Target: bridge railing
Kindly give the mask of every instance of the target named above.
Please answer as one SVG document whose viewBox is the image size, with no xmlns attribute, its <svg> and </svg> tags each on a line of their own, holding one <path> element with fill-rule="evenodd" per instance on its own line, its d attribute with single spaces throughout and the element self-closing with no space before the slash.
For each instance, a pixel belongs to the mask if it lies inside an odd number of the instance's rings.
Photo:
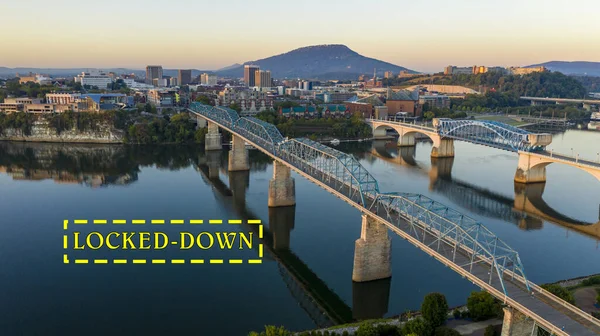
<svg viewBox="0 0 600 336">
<path fill-rule="evenodd" d="M 387 220 L 391 223 L 406 220 L 412 223 L 414 230 L 417 226 L 435 233 L 440 240 L 453 241 L 464 251 L 470 251 L 472 263 L 484 260 L 491 264 L 491 271 L 495 270 L 502 285 L 505 295 L 508 295 L 503 278 L 505 270 L 513 271 L 526 279 L 524 268 L 517 253 L 509 247 L 480 223 L 422 195 L 397 193 L 381 194 L 377 180 L 352 156 L 308 139 L 294 139 L 277 142 L 265 131 L 266 126 L 259 122 L 245 118 L 240 118 L 228 128 L 243 136 L 275 157 L 287 163 L 341 194 L 354 203 L 372 211 L 385 210 Z M 232 117 L 221 112 L 213 113 L 204 108 L 195 108 L 191 108 L 209 119 L 226 126 Z M 260 125 L 258 131 L 252 131 L 256 125 Z"/>
</svg>

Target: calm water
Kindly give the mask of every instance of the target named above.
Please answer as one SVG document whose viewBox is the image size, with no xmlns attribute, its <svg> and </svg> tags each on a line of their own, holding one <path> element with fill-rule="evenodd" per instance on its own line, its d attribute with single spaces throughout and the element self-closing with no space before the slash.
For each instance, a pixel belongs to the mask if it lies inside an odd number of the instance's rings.
<svg viewBox="0 0 600 336">
<path fill-rule="evenodd" d="M 354 285 L 351 280 L 355 240 L 360 236 L 360 213 L 320 188 L 295 175 L 297 204 L 293 208 L 268 210 L 268 184 L 273 171 L 269 159 L 253 150 L 251 173 L 227 173 L 227 152 L 210 156 L 192 148 L 160 147 L 137 147 L 0 143 L 0 335 L 244 335 L 267 324 L 283 325 L 298 331 L 316 326 L 315 305 L 308 303 L 306 291 L 315 294 L 342 315 L 353 314 L 360 318 L 397 315 L 408 309 L 418 309 L 424 295 L 435 290 L 445 294 L 451 306 L 463 304 L 474 286 L 398 237 L 392 235 L 393 275 L 392 280 Z M 456 143 L 456 159 L 431 162 L 429 143 L 419 143 L 415 149 L 399 149 L 380 142 L 342 145 L 337 148 L 354 154 L 379 181 L 381 190 L 423 193 L 479 220 L 519 252 L 529 278 L 538 284 L 600 272 L 600 181 L 576 168 L 551 164 L 547 169 L 547 182 L 544 187 L 515 188 L 513 181 L 518 155 L 466 143 Z M 62 220 L 80 218 L 97 219 L 164 219 L 177 218 L 224 219 L 259 218 L 269 225 L 269 234 L 278 244 L 289 245 L 291 251 L 273 257 L 268 251 L 261 265 L 63 265 Z M 569 131 L 554 137 L 554 151 L 568 153 L 571 149 L 593 160 L 600 149 L 600 132 Z M 162 258 L 190 257 L 175 251 L 154 253 Z M 130 259 L 146 252 L 132 251 L 114 254 Z M 255 258 L 256 251 L 240 251 L 236 257 Z M 219 179 L 208 178 L 219 167 Z M 214 231 L 216 226 L 203 226 Z M 237 230 L 250 230 L 244 225 Z"/>
</svg>

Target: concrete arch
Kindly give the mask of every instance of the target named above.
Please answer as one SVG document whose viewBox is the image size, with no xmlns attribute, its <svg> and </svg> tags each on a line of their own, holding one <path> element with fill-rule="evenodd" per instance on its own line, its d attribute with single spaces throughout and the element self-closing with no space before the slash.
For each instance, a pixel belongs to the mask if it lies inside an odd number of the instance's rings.
<svg viewBox="0 0 600 336">
<path fill-rule="evenodd" d="M 515 174 L 515 182 L 520 183 L 531 183 L 546 182 L 546 168 L 549 164 L 556 163 L 564 163 L 578 168 L 589 173 L 600 181 L 600 169 L 595 167 L 568 161 L 563 159 L 550 156 L 526 152 L 519 152 L 519 158 L 517 170 Z"/>
<path fill-rule="evenodd" d="M 381 137 L 387 135 L 385 131 L 390 128 L 395 130 L 399 135 L 397 146 L 401 147 L 414 146 L 416 145 L 415 134 L 422 134 L 428 137 L 433 142 L 431 156 L 434 157 L 454 157 L 454 140 L 449 138 L 443 138 L 436 132 L 424 129 L 396 124 L 388 122 L 378 122 L 374 121 L 370 123 L 373 129 L 373 133 L 374 137 Z"/>
</svg>

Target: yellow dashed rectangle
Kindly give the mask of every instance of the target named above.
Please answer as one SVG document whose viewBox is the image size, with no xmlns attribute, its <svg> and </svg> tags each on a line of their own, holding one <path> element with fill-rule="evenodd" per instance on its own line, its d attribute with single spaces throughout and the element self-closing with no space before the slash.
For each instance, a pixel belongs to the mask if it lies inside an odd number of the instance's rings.
<svg viewBox="0 0 600 336">
<path fill-rule="evenodd" d="M 132 224 L 144 224 L 147 222 L 144 220 L 132 220 Z"/>
<path fill-rule="evenodd" d="M 74 224 L 87 224 L 88 222 L 88 220 L 74 220 Z"/>
<path fill-rule="evenodd" d="M 239 259 L 233 259 L 229 260 L 229 263 L 232 264 L 242 264 L 243 262 L 243 260 Z"/>
<path fill-rule="evenodd" d="M 261 220 L 248 220 L 248 224 L 261 224 Z"/>
<path fill-rule="evenodd" d="M 252 259 L 247 261 L 249 262 L 247 263 L 252 264 L 261 264 L 262 262 L 262 260 L 260 259 Z"/>
<path fill-rule="evenodd" d="M 205 222 L 202 220 L 190 220 L 190 222 L 189 220 L 190 224 L 202 224 Z"/>
<path fill-rule="evenodd" d="M 96 224 L 107 224 L 107 220 L 94 220 L 93 223 Z"/>
<path fill-rule="evenodd" d="M 263 243 L 259 244 L 259 258 L 263 258 L 263 244 L 261 244 Z"/>
<path fill-rule="evenodd" d="M 106 259 L 96 259 L 95 261 L 94 259 L 94 264 L 108 264 L 108 260 Z"/>
<path fill-rule="evenodd" d="M 163 259 L 153 259 L 152 262 L 152 264 L 165 264 L 166 261 Z"/>
<path fill-rule="evenodd" d="M 135 259 L 131 262 L 133 262 L 133 264 L 146 264 L 146 260 L 144 259 Z"/>
<path fill-rule="evenodd" d="M 184 264 L 185 262 L 185 260 L 179 259 L 175 259 L 171 260 L 171 263 L 174 264 Z"/>
<path fill-rule="evenodd" d="M 63 223 L 63 229 L 66 230 L 68 229 L 68 222 L 69 222 L 68 220 L 64 220 Z"/>
<path fill-rule="evenodd" d="M 223 264 L 223 260 L 221 259 L 211 259 L 210 262 L 210 264 Z"/>
<path fill-rule="evenodd" d="M 112 261 L 114 262 L 112 263 L 117 264 L 127 264 L 127 260 L 121 259 L 116 259 Z"/>
<path fill-rule="evenodd" d="M 209 220 L 209 224 L 221 224 L 224 222 L 221 220 Z"/>
<path fill-rule="evenodd" d="M 202 259 L 191 259 L 190 262 L 192 264 L 204 264 L 204 260 Z"/>
<path fill-rule="evenodd" d="M 184 224 L 184 220 L 170 220 L 170 224 Z"/>
<path fill-rule="evenodd" d="M 126 224 L 126 220 L 113 220 L 112 223 L 115 224 Z"/>
<path fill-rule="evenodd" d="M 88 264 L 89 261 L 86 259 L 76 259 L 75 262 L 77 264 Z"/>
<path fill-rule="evenodd" d="M 228 224 L 242 224 L 242 220 L 228 220 Z"/>
<path fill-rule="evenodd" d="M 259 239 L 263 239 L 263 225 L 260 225 L 259 228 Z"/>
<path fill-rule="evenodd" d="M 70 263 L 69 262 L 67 254 L 64 254 L 63 257 L 63 262 L 66 264 Z"/>
<path fill-rule="evenodd" d="M 68 247 L 68 242 L 67 235 L 64 235 L 63 238 L 63 245 L 64 249 L 67 249 Z"/>
<path fill-rule="evenodd" d="M 165 220 L 151 220 L 151 224 L 165 224 Z"/>
</svg>

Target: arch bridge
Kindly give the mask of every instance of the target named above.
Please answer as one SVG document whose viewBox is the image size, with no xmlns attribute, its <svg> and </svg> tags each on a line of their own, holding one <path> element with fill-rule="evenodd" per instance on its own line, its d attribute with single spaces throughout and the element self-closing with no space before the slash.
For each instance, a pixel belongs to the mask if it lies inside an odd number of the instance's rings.
<svg viewBox="0 0 600 336">
<path fill-rule="evenodd" d="M 440 158 L 455 157 L 454 140 L 462 141 L 518 153 L 519 161 L 514 180 L 519 183 L 537 183 L 546 181 L 546 166 L 551 163 L 560 163 L 570 165 L 588 172 L 600 181 L 600 158 L 597 162 L 546 151 L 546 147 L 552 143 L 552 135 L 545 133 L 534 133 L 509 125 L 495 121 L 481 120 L 456 120 L 445 118 L 433 118 L 433 127 L 376 119 L 366 119 L 366 123 L 372 126 L 374 138 L 385 136 L 387 129 L 394 129 L 399 135 L 398 146 L 415 146 L 415 137 L 419 134 L 428 138 L 433 142 L 431 156 Z"/>
<path fill-rule="evenodd" d="M 531 333 L 540 328 L 560 336 L 573 335 L 595 335 L 600 333 L 600 321 L 541 288 L 527 279 L 524 267 L 518 253 L 495 235 L 481 223 L 423 195 L 418 194 L 380 191 L 378 181 L 352 156 L 308 139 L 288 139 L 283 137 L 274 125 L 252 118 L 241 118 L 229 109 L 192 103 L 189 111 L 198 117 L 208 121 L 207 150 L 220 149 L 220 140 L 217 146 L 213 139 L 221 138 L 217 130 L 221 128 L 233 134 L 233 143 L 229 163 L 230 170 L 248 170 L 247 155 L 244 142 L 251 144 L 274 160 L 274 173 L 269 185 L 269 207 L 295 204 L 294 181 L 290 174 L 292 170 L 354 207 L 363 213 L 361 237 L 356 241 L 353 276 L 355 283 L 387 278 L 391 277 L 391 270 L 389 229 L 479 287 L 487 291 L 507 305 L 504 324 L 505 335 L 521 335 L 518 329 L 527 328 Z"/>
</svg>

